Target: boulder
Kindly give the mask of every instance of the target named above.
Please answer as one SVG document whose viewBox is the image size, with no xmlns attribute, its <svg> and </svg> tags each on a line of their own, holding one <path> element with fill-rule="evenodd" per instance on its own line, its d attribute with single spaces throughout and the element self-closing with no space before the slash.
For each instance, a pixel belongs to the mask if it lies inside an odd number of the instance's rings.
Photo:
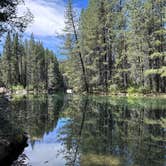
<svg viewBox="0 0 166 166">
<path fill-rule="evenodd" d="M 8 166 L 12 165 L 13 161 L 17 160 L 17 159 L 27 145 L 27 140 L 28 138 L 26 134 L 25 133 L 19 141 L 14 139 L 2 138 L 0 138 L 0 165 L 4 166 Z"/>
</svg>

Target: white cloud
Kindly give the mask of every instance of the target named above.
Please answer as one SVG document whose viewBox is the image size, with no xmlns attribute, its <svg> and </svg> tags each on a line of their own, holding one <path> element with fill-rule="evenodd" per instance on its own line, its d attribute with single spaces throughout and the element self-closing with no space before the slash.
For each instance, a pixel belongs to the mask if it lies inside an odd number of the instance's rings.
<svg viewBox="0 0 166 166">
<path fill-rule="evenodd" d="M 35 35 L 44 36 L 52 36 L 57 34 L 60 35 L 64 33 L 63 30 L 65 25 L 64 20 L 64 14 L 65 6 L 62 0 L 53 0 L 55 1 L 49 0 L 25 0 L 25 4 L 30 10 L 34 16 L 34 20 L 32 24 L 28 26 L 26 32 L 31 33 L 33 32 Z"/>
</svg>

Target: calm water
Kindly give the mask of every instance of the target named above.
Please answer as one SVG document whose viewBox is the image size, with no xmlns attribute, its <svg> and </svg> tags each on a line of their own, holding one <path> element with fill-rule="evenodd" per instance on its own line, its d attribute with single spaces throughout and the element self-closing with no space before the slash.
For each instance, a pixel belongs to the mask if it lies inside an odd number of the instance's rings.
<svg viewBox="0 0 166 166">
<path fill-rule="evenodd" d="M 3 119 L 0 124 L 0 134 L 10 134 L 17 135 L 17 133 L 26 131 L 29 135 L 28 147 L 24 151 L 22 155 L 20 155 L 19 160 L 24 159 L 24 164 L 34 166 L 166 166 L 166 100 L 162 99 L 150 99 L 142 98 L 136 99 L 122 98 L 100 97 L 91 96 L 87 97 L 53 95 L 55 96 L 26 97 L 28 98 L 17 99 L 13 100 L 9 106 L 1 112 Z"/>
</svg>

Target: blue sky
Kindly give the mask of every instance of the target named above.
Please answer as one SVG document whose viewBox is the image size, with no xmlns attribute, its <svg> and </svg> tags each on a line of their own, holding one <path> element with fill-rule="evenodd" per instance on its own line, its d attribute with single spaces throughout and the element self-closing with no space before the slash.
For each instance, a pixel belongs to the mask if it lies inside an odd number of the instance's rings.
<svg viewBox="0 0 166 166">
<path fill-rule="evenodd" d="M 60 53 L 64 52 L 61 50 L 63 45 L 63 37 L 62 37 L 64 33 L 63 30 L 65 25 L 64 22 L 64 12 L 67 0 L 25 0 L 26 5 L 31 11 L 34 16 L 34 22 L 28 26 L 24 36 L 25 38 L 29 38 L 30 34 L 33 32 L 36 40 L 41 40 L 46 48 L 50 48 L 49 49 L 54 51 L 58 59 L 64 59 L 65 57 Z M 73 4 L 76 10 L 79 13 L 82 8 L 86 8 L 88 1 L 89 0 L 73 0 Z"/>
<path fill-rule="evenodd" d="M 62 48 L 63 44 L 63 38 L 64 32 L 63 30 L 65 25 L 64 20 L 64 12 L 67 0 L 24 0 L 25 2 L 25 6 L 21 5 L 18 9 L 19 14 L 22 14 L 26 9 L 26 7 L 28 7 L 34 16 L 34 22 L 29 25 L 24 33 L 24 38 L 29 38 L 31 34 L 32 33 L 33 33 L 36 40 L 39 40 L 43 42 L 44 47 L 54 51 L 58 59 L 62 59 L 66 58 L 61 54 L 63 52 Z M 76 11 L 80 12 L 82 8 L 86 8 L 88 1 L 89 0 L 73 0 L 73 4 Z M 0 45 L 0 53 L 2 50 L 3 42 L 1 42 Z"/>
</svg>

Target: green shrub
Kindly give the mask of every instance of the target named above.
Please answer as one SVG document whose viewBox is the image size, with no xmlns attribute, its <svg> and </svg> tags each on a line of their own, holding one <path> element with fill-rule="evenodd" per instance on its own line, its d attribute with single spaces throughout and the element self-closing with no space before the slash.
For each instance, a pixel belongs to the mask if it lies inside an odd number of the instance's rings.
<svg viewBox="0 0 166 166">
<path fill-rule="evenodd" d="M 138 93 L 138 88 L 133 87 L 129 87 L 127 90 L 128 95 L 129 94 L 133 94 Z"/>
<path fill-rule="evenodd" d="M 143 94 L 147 94 L 151 92 L 150 87 L 142 86 L 138 88 L 138 92 Z"/>
<path fill-rule="evenodd" d="M 39 91 L 41 91 L 45 90 L 45 84 L 43 83 L 39 83 L 37 88 L 38 88 Z"/>
<path fill-rule="evenodd" d="M 130 87 L 127 89 L 127 93 L 130 94 L 140 93 L 141 94 L 147 94 L 151 92 L 150 88 L 149 88 L 145 86 L 142 86 L 138 87 Z"/>
<path fill-rule="evenodd" d="M 15 85 L 17 86 L 12 86 L 12 88 L 11 89 L 16 91 L 19 90 L 23 90 L 25 88 L 21 85 Z"/>
<path fill-rule="evenodd" d="M 28 91 L 33 91 L 34 89 L 33 85 L 29 85 L 27 88 Z"/>
<path fill-rule="evenodd" d="M 118 92 L 118 86 L 116 84 L 112 84 L 111 86 L 110 84 L 109 91 L 111 94 L 114 94 Z"/>
</svg>

